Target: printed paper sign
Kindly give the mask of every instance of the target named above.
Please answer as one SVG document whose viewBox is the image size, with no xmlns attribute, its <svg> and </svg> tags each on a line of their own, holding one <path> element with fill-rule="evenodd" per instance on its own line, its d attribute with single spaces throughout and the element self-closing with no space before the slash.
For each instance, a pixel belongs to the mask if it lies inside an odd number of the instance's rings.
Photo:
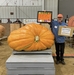
<svg viewBox="0 0 74 75">
<path fill-rule="evenodd" d="M 61 34 L 66 35 L 70 35 L 71 29 L 69 28 L 62 28 Z"/>
<path fill-rule="evenodd" d="M 50 23 L 52 19 L 52 12 L 50 11 L 38 11 L 37 17 L 37 21 L 41 23 Z"/>
</svg>

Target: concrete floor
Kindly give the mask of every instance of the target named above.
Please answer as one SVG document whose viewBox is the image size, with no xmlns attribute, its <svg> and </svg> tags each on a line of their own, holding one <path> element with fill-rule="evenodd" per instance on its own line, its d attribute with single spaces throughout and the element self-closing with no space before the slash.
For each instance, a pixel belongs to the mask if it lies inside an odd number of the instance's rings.
<svg viewBox="0 0 74 75">
<path fill-rule="evenodd" d="M 11 55 L 12 51 L 12 50 L 8 45 L 6 41 L 2 41 L 3 45 L 0 45 L 0 75 L 6 75 L 6 70 L 5 63 L 9 56 Z M 56 74 L 57 75 L 74 75 L 74 58 L 65 58 L 66 65 L 62 65 L 62 64 L 57 65 L 54 63 L 56 71 L 55 70 Z M 67 43 L 66 45 L 65 52 L 67 54 L 74 54 L 74 49 L 69 47 Z M 52 54 L 55 54 L 55 46 L 52 46 Z"/>
<path fill-rule="evenodd" d="M 64 58 L 65 60 L 66 65 L 59 64 L 57 65 L 54 63 L 56 71 L 56 75 L 74 75 L 74 58 L 70 58 L 72 57 L 68 58 Z M 69 45 L 70 44 L 66 43 L 65 48 L 65 55 L 70 54 L 68 55 L 73 54 L 74 56 L 74 48 L 69 47 Z M 52 49 L 52 54 L 55 54 L 55 46 L 53 44 Z"/>
</svg>

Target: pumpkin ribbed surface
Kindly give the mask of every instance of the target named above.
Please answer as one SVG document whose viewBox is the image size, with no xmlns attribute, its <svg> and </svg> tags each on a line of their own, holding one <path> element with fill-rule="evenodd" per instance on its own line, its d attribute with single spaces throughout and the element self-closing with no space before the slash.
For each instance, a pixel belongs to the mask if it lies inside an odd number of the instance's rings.
<svg viewBox="0 0 74 75">
<path fill-rule="evenodd" d="M 54 41 L 54 36 L 51 31 L 52 30 L 49 30 L 45 27 L 38 24 L 32 23 L 28 24 L 26 26 L 19 28 L 19 29 L 12 32 L 11 33 L 8 38 L 8 42 L 9 46 L 15 50 L 20 51 L 22 50 L 27 51 L 43 50 L 46 50 L 44 49 L 49 48 L 53 45 Z"/>
</svg>

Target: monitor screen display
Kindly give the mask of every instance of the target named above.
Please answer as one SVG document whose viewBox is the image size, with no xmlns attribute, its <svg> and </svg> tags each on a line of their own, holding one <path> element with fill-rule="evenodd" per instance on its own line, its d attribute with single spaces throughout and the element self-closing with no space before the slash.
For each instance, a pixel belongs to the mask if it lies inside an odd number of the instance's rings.
<svg viewBox="0 0 74 75">
<path fill-rule="evenodd" d="M 52 19 L 52 12 L 50 11 L 38 11 L 37 18 L 37 22 L 42 23 L 50 23 Z"/>
</svg>

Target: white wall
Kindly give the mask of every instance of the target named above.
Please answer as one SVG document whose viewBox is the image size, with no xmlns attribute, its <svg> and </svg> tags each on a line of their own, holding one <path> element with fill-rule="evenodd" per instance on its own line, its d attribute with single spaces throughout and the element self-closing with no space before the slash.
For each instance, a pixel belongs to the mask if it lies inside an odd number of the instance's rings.
<svg viewBox="0 0 74 75">
<path fill-rule="evenodd" d="M 41 5 L 42 0 L 0 0 L 0 5 L 6 5 L 17 6 L 15 5 L 19 6 L 23 6 L 21 5 L 26 6 L 37 5 Z"/>
<path fill-rule="evenodd" d="M 1 6 L 0 9 L 0 18 L 37 18 L 37 11 L 41 11 L 42 10 L 41 6 L 35 7 L 37 6 L 30 6 L 32 7 L 28 6 L 29 7 L 25 6 L 16 6 L 18 7 L 14 6 L 10 6 L 4 7 L 6 6 Z M 13 12 L 14 14 L 15 15 L 10 15 L 10 12 Z"/>
<path fill-rule="evenodd" d="M 7 20 L 6 21 L 4 20 L 8 18 L 13 19 L 20 18 L 24 19 L 25 18 L 30 18 L 28 19 L 33 18 L 31 19 L 36 18 L 37 18 L 37 11 L 41 11 L 44 10 L 44 0 L 2 0 L 4 1 L 0 0 L 0 19 L 2 19 L 2 22 L 6 22 Z M 14 15 L 10 15 L 10 12 L 14 12 Z M 7 3 L 8 3 L 8 4 L 7 5 Z"/>
<path fill-rule="evenodd" d="M 58 10 L 58 0 L 45 0 L 44 4 L 44 8 L 45 10 L 52 11 L 53 15 L 52 16 L 53 20 L 55 18 L 57 18 Z"/>
<path fill-rule="evenodd" d="M 43 5 L 43 0 L 0 0 L 0 18 L 37 18 L 37 11 L 40 11 L 44 9 L 50 11 L 52 11 L 52 15 L 53 13 L 52 17 L 53 19 L 57 17 L 58 9 L 57 11 L 58 7 L 58 0 L 44 0 L 44 4 Z M 13 13 L 14 11 L 14 15 L 10 15 L 11 10 Z M 31 4 L 36 3 L 33 5 Z M 7 4 L 8 2 L 8 6 Z M 11 7 L 8 7 L 9 6 Z"/>
</svg>

